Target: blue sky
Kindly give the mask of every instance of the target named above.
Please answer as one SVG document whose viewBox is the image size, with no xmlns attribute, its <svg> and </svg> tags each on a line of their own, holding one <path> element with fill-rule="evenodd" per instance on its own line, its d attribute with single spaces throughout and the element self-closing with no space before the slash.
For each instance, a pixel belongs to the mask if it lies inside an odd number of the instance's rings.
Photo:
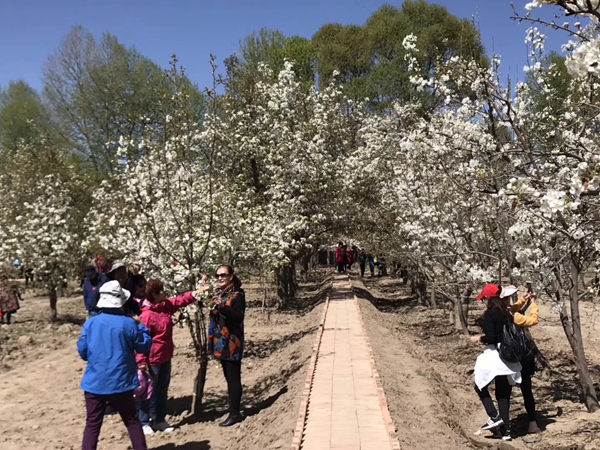
<svg viewBox="0 0 600 450">
<path fill-rule="evenodd" d="M 42 68 L 49 54 L 58 48 L 62 39 L 74 25 L 82 25 L 99 38 L 103 32 L 113 33 L 126 46 L 134 46 L 143 54 L 159 64 L 166 66 L 172 53 L 177 54 L 180 62 L 187 69 L 189 77 L 202 88 L 211 84 L 209 53 L 215 53 L 220 61 L 238 50 L 240 39 L 262 27 L 277 29 L 287 35 L 300 35 L 310 38 L 324 23 L 361 24 L 385 2 L 399 7 L 403 1 L 347 0 L 307 0 L 301 1 L 279 0 L 12 0 L 0 0 L 0 86 L 6 86 L 10 80 L 23 79 L 37 89 L 41 89 Z M 528 59 L 524 41 L 527 25 L 510 21 L 512 11 L 509 0 L 438 0 L 433 3 L 443 4 L 456 16 L 470 18 L 477 14 L 484 44 L 488 53 L 494 52 L 502 55 L 503 75 L 510 75 L 513 80 L 524 78 L 522 68 Z M 547 30 L 550 48 L 559 49 L 562 42 L 569 39 L 563 33 Z M 534 12 L 550 20 L 558 10 L 552 6 Z M 523 13 L 526 0 L 513 0 L 517 9 Z"/>
</svg>

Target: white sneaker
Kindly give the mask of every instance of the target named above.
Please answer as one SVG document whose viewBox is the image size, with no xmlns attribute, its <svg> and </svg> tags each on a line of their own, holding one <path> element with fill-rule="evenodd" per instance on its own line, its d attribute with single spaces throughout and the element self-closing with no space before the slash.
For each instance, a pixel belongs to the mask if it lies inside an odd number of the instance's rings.
<svg viewBox="0 0 600 450">
<path fill-rule="evenodd" d="M 490 417 L 487 423 L 482 426 L 482 430 L 489 430 L 498 427 L 498 426 L 503 424 L 503 420 L 497 414 L 495 418 Z"/>
<path fill-rule="evenodd" d="M 144 425 L 143 427 L 143 431 L 144 435 L 153 435 L 154 433 L 154 432 L 153 428 L 149 425 Z"/>
<path fill-rule="evenodd" d="M 159 431 L 167 433 L 173 432 L 174 431 L 174 427 L 170 426 L 167 422 L 160 422 L 155 424 L 154 425 L 154 429 L 155 431 Z"/>
</svg>

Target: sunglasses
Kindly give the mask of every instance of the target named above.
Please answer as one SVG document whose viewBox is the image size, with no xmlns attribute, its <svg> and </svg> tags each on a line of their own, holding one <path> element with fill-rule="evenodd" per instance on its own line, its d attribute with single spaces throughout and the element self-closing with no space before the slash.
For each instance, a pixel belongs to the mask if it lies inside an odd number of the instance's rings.
<svg viewBox="0 0 600 450">
<path fill-rule="evenodd" d="M 231 275 L 228 273 L 217 273 L 215 276 L 215 278 L 219 279 L 220 278 L 225 278 Z"/>
</svg>

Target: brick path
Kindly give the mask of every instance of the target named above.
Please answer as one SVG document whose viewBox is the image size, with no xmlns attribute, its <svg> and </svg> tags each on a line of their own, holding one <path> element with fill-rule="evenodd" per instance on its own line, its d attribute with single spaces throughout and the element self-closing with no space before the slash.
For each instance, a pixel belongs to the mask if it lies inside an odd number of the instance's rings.
<svg viewBox="0 0 600 450">
<path fill-rule="evenodd" d="M 352 293 L 348 277 L 336 276 L 333 285 L 316 363 L 316 367 L 309 396 L 307 415 L 301 446 L 301 450 L 390 450 L 399 449 L 392 422 L 387 409 L 387 403 L 379 382 L 372 354 L 361 319 L 357 301 Z"/>
</svg>

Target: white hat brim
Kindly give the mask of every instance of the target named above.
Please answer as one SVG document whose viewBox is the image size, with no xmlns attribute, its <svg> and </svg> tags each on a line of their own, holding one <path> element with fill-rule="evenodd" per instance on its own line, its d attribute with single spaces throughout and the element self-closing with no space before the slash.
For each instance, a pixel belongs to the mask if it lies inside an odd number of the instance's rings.
<svg viewBox="0 0 600 450">
<path fill-rule="evenodd" d="M 98 309 L 105 308 L 120 308 L 126 303 L 130 296 L 130 292 L 125 289 L 121 289 L 123 293 L 123 297 L 114 295 L 110 293 L 101 293 L 100 298 L 96 306 Z"/>
<path fill-rule="evenodd" d="M 518 290 L 518 288 L 512 285 L 508 285 L 510 286 L 503 287 L 501 292 L 500 294 L 500 298 L 504 298 L 509 297 L 516 293 Z"/>
</svg>

